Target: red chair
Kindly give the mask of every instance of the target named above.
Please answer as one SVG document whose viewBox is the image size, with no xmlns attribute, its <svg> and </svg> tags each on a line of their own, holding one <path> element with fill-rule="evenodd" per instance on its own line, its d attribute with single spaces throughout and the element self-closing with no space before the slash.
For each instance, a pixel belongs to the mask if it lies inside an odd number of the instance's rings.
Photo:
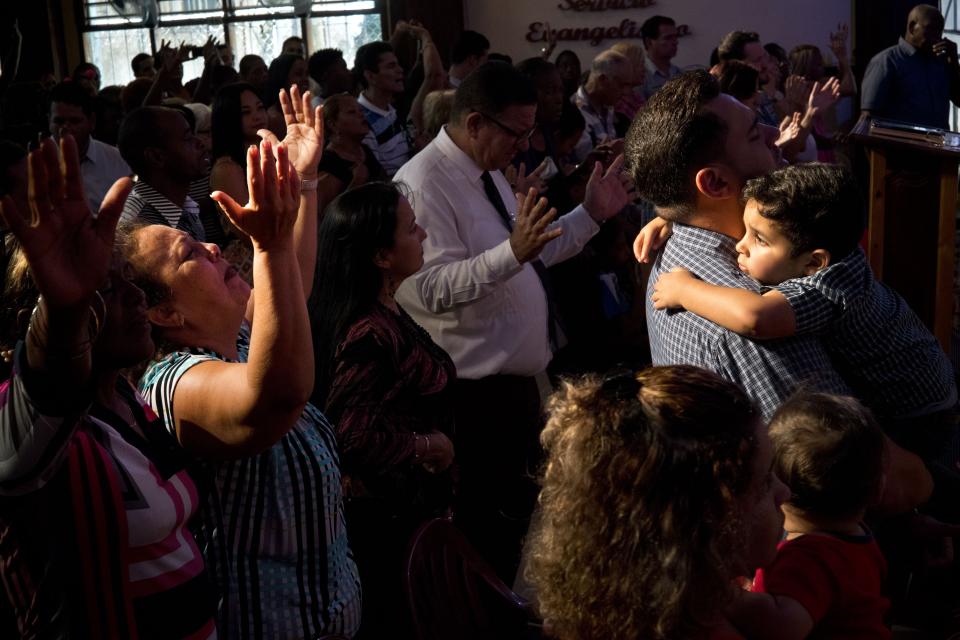
<svg viewBox="0 0 960 640">
<path fill-rule="evenodd" d="M 408 558 L 405 582 L 412 616 L 419 640 L 503 640 L 541 638 L 540 628 L 528 602 L 509 589 L 495 574 L 494 570 L 479 555 L 452 523 L 443 519 L 435 519 L 421 525 L 412 538 Z"/>
</svg>

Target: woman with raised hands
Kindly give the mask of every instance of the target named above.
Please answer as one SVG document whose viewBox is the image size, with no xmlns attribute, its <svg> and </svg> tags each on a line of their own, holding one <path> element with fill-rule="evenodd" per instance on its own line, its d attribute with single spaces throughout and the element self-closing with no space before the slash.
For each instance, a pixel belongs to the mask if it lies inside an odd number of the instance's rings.
<svg viewBox="0 0 960 640">
<path fill-rule="evenodd" d="M 56 144 L 50 138 L 29 155 L 29 211 L 22 211 L 9 196 L 2 200 L 2 216 L 17 243 L 10 243 L 4 290 L 4 343 L 21 340 L 15 351 L 12 375 L 0 385 L 0 495 L 5 496 L 0 516 L 0 576 L 20 637 L 216 638 L 215 615 L 217 599 L 199 548 L 189 528 L 203 499 L 187 457 L 121 372 L 149 358 L 154 350 L 143 292 L 129 280 L 129 269 L 113 246 L 116 225 L 132 183 L 127 177 L 114 184 L 95 218 L 84 198 L 77 147 L 71 136 L 62 136 L 63 173 Z"/>
<path fill-rule="evenodd" d="M 222 191 L 211 194 L 234 225 L 252 240 L 255 288 L 251 289 L 213 245 L 197 242 L 175 229 L 162 226 L 141 227 L 128 233 L 128 256 L 147 295 L 151 322 L 167 355 L 151 364 L 140 381 L 141 391 L 185 449 L 212 464 L 223 517 L 223 547 L 216 538 L 209 553 L 225 558 L 231 570 L 227 598 L 221 614 L 221 634 L 226 637 L 263 638 L 310 638 L 333 633 L 352 635 L 360 624 L 359 586 L 355 566 L 348 553 L 339 467 L 333 430 L 320 412 L 307 402 L 314 385 L 312 349 L 305 297 L 310 288 L 316 256 L 316 192 L 300 192 L 301 181 L 312 180 L 323 144 L 319 113 L 309 109 L 309 92 L 300 100 L 296 89 L 281 98 L 287 123 L 287 136 L 281 144 L 271 136 L 246 152 L 248 203 L 242 206 Z"/>
</svg>

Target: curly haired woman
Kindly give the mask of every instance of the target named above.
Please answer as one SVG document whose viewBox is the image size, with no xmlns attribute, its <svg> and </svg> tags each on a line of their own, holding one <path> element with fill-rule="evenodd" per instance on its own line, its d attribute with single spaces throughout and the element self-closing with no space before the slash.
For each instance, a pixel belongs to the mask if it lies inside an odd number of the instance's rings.
<svg viewBox="0 0 960 640">
<path fill-rule="evenodd" d="M 566 383 L 550 403 L 551 417 L 541 439 L 549 455 L 541 493 L 542 519 L 533 541 L 528 576 L 537 588 L 542 613 L 557 637 L 587 640 L 596 638 L 653 639 L 691 638 L 717 640 L 743 637 L 724 616 L 723 609 L 738 593 L 734 580 L 771 561 L 782 530 L 781 504 L 788 496 L 788 489 L 773 475 L 771 444 L 759 414 L 741 389 L 707 371 L 691 366 L 672 366 Z"/>
</svg>

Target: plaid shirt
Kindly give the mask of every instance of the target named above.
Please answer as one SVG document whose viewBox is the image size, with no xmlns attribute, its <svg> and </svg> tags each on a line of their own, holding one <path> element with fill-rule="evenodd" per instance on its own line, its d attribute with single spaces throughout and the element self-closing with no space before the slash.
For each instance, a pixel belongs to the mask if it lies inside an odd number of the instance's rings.
<svg viewBox="0 0 960 640">
<path fill-rule="evenodd" d="M 898 418 L 929 414 L 955 405 L 957 396 L 954 374 L 950 363 L 935 339 L 899 294 L 875 279 L 862 250 L 858 248 L 851 255 L 811 276 L 785 281 L 774 288 L 787 298 L 795 313 L 797 334 L 820 335 L 827 350 L 844 379 L 851 385 L 855 394 L 882 417 Z"/>
<path fill-rule="evenodd" d="M 849 394 L 849 390 L 831 364 L 825 350 L 817 339 L 807 336 L 761 342 L 748 339 L 687 311 L 657 310 L 647 295 L 646 312 L 652 358 L 655 365 L 689 364 L 708 369 L 741 386 L 760 408 L 765 419 L 769 419 L 781 403 L 800 385 L 822 391 Z M 719 233 L 685 225 L 674 223 L 673 233 L 651 270 L 648 288 L 650 292 L 660 274 L 677 267 L 686 268 L 707 282 L 716 285 L 760 291 L 758 283 L 741 272 L 736 264 L 735 240 Z"/>
</svg>

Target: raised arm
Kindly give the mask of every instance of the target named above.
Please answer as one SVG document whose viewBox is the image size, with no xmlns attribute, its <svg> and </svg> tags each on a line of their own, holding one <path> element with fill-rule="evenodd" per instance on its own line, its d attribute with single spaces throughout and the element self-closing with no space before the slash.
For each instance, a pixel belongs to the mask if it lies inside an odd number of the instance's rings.
<svg viewBox="0 0 960 640">
<path fill-rule="evenodd" d="M 796 331 L 796 317 L 788 300 L 775 289 L 762 295 L 748 290 L 712 285 L 697 278 L 688 271 L 679 269 L 661 275 L 655 284 L 652 299 L 656 309 L 682 308 L 746 337 L 764 339 L 771 339 L 793 335 Z"/>
<path fill-rule="evenodd" d="M 177 434 L 183 446 L 196 454 L 220 458 L 253 455 L 271 446 L 295 425 L 312 390 L 314 373 L 309 327 L 294 238 L 299 196 L 299 178 L 288 161 L 285 146 L 279 145 L 275 159 L 270 141 L 263 141 L 259 150 L 250 148 L 247 155 L 249 203 L 244 207 L 219 190 L 211 194 L 235 226 L 251 238 L 254 251 L 254 276 L 257 284 L 252 293 L 259 311 L 253 318 L 248 361 L 241 364 L 210 361 L 193 366 L 180 379 L 173 394 L 173 412 Z"/>
<path fill-rule="evenodd" d="M 424 78 L 411 104 L 410 113 L 410 118 L 418 134 L 423 131 L 423 107 L 426 96 L 432 91 L 444 88 L 446 78 L 441 58 L 428 30 L 416 22 L 412 22 L 407 25 L 407 29 L 418 39 L 423 60 L 424 70 Z"/>
<path fill-rule="evenodd" d="M 49 475 L 37 466 L 55 464 L 73 426 L 93 397 L 91 352 L 106 311 L 97 302 L 97 289 L 105 281 L 112 256 L 115 228 L 132 182 L 125 177 L 110 189 L 96 218 L 91 214 L 84 196 L 76 143 L 68 134 L 61 141 L 63 172 L 56 144 L 49 138 L 28 156 L 30 211 L 20 211 L 8 195 L 0 201 L 0 214 L 21 247 L 41 296 L 34 310 L 25 341 L 25 357 L 19 358 L 17 372 L 0 401 L 0 493 L 16 492 L 11 486 L 37 488 Z"/>
<path fill-rule="evenodd" d="M 307 91 L 302 96 L 295 84 L 289 91 L 280 90 L 280 102 L 287 129 L 283 144 L 301 182 L 298 214 L 294 231 L 294 245 L 297 251 L 300 279 L 303 285 L 304 298 L 308 298 L 311 292 L 317 256 L 317 228 L 319 215 L 317 193 L 317 171 L 324 143 L 322 107 L 311 108 L 311 92 Z M 258 130 L 258 135 L 276 145 L 276 136 L 267 129 Z M 248 318 L 253 318 L 253 307 L 248 309 Z M 251 304 L 257 298 L 251 297 Z"/>
</svg>

